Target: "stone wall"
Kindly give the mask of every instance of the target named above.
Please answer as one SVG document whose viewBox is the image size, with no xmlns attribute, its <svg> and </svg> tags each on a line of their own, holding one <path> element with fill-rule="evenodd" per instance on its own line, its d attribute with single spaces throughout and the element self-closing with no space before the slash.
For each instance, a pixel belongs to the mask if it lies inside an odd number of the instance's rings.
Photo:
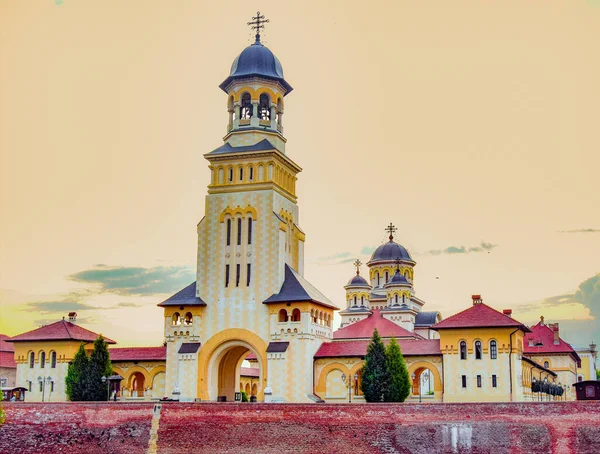
<svg viewBox="0 0 600 454">
<path fill-rule="evenodd" d="M 158 430 L 157 453 L 217 453 L 224 452 L 247 453 L 422 453 L 596 453 L 600 452 L 600 402 L 534 402 L 527 403 L 415 404 L 364 404 L 358 405 L 336 404 L 307 404 L 163 403 L 154 420 Z M 7 422 L 0 430 L 0 453 L 70 452 L 135 453 L 147 450 L 153 410 L 153 404 L 102 403 L 94 404 L 15 404 L 6 404 Z"/>
</svg>

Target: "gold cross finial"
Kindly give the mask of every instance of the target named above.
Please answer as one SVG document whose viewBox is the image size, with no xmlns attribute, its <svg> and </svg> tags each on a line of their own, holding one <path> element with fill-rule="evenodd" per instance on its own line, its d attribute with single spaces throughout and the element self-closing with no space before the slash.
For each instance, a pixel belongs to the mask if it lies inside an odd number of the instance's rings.
<svg viewBox="0 0 600 454">
<path fill-rule="evenodd" d="M 401 259 L 398 257 L 396 257 L 395 261 L 396 267 L 396 271 L 399 272 L 400 272 L 400 267 Z"/>
<path fill-rule="evenodd" d="M 391 222 L 385 229 L 389 234 L 389 240 L 392 241 L 393 239 L 393 235 L 397 230 L 393 224 Z"/>
<path fill-rule="evenodd" d="M 360 267 L 362 264 L 362 263 L 359 259 L 355 259 L 357 260 L 353 263 L 356 268 L 356 274 L 359 275 L 360 273 Z"/>
<path fill-rule="evenodd" d="M 253 17 L 252 16 L 252 21 L 248 22 L 247 25 L 251 26 L 251 29 L 256 30 L 256 43 L 260 43 L 260 29 L 264 29 L 264 25 L 265 23 L 269 23 L 269 19 L 265 19 L 265 16 L 260 14 L 260 11 L 257 11 L 257 15 Z"/>
</svg>

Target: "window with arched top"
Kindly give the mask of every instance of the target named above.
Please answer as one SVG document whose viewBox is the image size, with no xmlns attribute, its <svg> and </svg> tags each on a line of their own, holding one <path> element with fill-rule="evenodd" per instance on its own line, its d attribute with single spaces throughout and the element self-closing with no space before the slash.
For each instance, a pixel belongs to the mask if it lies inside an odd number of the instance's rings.
<svg viewBox="0 0 600 454">
<path fill-rule="evenodd" d="M 544 363 L 544 367 L 548 369 L 550 366 L 548 361 L 545 361 Z"/>
<path fill-rule="evenodd" d="M 224 182 L 224 170 L 223 168 L 219 168 L 217 174 L 217 183 L 219 184 L 223 184 Z"/>
<path fill-rule="evenodd" d="M 496 340 L 491 340 L 490 343 L 490 359 L 497 359 L 497 344 Z"/>
<path fill-rule="evenodd" d="M 242 220 L 243 219 L 239 218 L 237 220 L 237 245 L 241 245 L 242 231 Z"/>
<path fill-rule="evenodd" d="M 395 298 L 395 304 L 398 304 L 398 296 L 396 293 Z"/>
<path fill-rule="evenodd" d="M 270 99 L 268 95 L 269 94 L 264 93 L 260 95 L 259 100 L 259 118 L 262 120 L 270 120 L 271 116 L 270 103 Z"/>
<path fill-rule="evenodd" d="M 229 246 L 231 245 L 231 236 L 232 224 L 231 219 L 227 219 L 226 224 L 226 245 Z"/>
<path fill-rule="evenodd" d="M 477 360 L 481 360 L 482 358 L 482 344 L 479 340 L 475 342 L 475 359 Z"/>
<path fill-rule="evenodd" d="M 357 296 L 355 295 L 353 299 L 354 299 L 354 306 L 358 305 L 357 304 Z"/>
<path fill-rule="evenodd" d="M 242 96 L 241 100 L 240 119 L 244 120 L 248 120 L 252 117 L 253 113 L 253 109 L 251 99 L 251 97 L 249 93 L 244 93 Z"/>
<path fill-rule="evenodd" d="M 228 180 L 229 182 L 233 182 L 234 178 L 234 172 L 233 168 L 229 168 L 228 171 Z"/>
<path fill-rule="evenodd" d="M 287 322 L 288 320 L 288 314 L 286 310 L 284 309 L 282 309 L 279 311 L 278 320 L 280 323 Z"/>
<path fill-rule="evenodd" d="M 244 179 L 244 169 L 245 168 L 241 167 L 239 169 L 239 180 L 241 183 Z"/>
<path fill-rule="evenodd" d="M 378 270 L 375 275 L 376 275 L 377 288 L 378 287 L 380 286 L 380 275 Z"/>
<path fill-rule="evenodd" d="M 40 366 L 41 368 L 45 368 L 46 358 L 46 353 L 43 351 L 41 351 L 40 354 Z"/>
<path fill-rule="evenodd" d="M 35 361 L 35 357 L 34 352 L 30 352 L 29 357 L 29 366 L 30 368 L 34 368 Z"/>
<path fill-rule="evenodd" d="M 250 216 L 248 219 L 248 240 L 247 244 L 250 245 L 252 244 L 252 236 L 253 220 Z"/>
<path fill-rule="evenodd" d="M 402 303 L 405 304 L 406 299 L 406 295 L 403 294 L 402 297 Z"/>
<path fill-rule="evenodd" d="M 301 313 L 299 309 L 298 308 L 294 308 L 292 312 L 292 322 L 300 322 L 301 320 Z"/>
<path fill-rule="evenodd" d="M 187 325 L 192 325 L 193 321 L 193 316 L 191 312 L 187 312 L 184 317 L 184 324 Z"/>
<path fill-rule="evenodd" d="M 57 355 L 55 351 L 52 351 L 51 354 L 51 359 L 50 357 L 51 364 L 51 368 L 56 368 L 57 359 Z"/>
<path fill-rule="evenodd" d="M 462 360 L 466 360 L 467 358 L 467 345 L 465 341 L 461 341 L 459 345 L 460 345 L 460 359 Z"/>
<path fill-rule="evenodd" d="M 249 175 L 248 176 L 249 181 L 253 181 L 254 179 L 254 167 L 252 166 L 250 166 L 248 170 Z"/>
<path fill-rule="evenodd" d="M 172 326 L 177 326 L 181 325 L 181 317 L 179 312 L 175 312 L 172 316 Z"/>
<path fill-rule="evenodd" d="M 364 306 L 364 296 L 361 296 L 361 306 Z"/>
</svg>

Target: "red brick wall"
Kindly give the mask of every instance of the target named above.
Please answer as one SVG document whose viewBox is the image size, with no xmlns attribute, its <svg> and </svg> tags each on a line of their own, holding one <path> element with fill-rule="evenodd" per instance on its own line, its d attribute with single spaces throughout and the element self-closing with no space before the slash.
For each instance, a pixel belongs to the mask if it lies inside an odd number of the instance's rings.
<svg viewBox="0 0 600 454">
<path fill-rule="evenodd" d="M 483 404 L 404 404 L 356 405 L 304 404 L 162 403 L 158 445 L 158 453 L 284 453 L 425 453 L 452 452 L 503 453 L 600 453 L 600 402 L 564 402 L 550 403 L 535 402 L 531 403 Z M 48 453 L 63 452 L 108 453 L 143 453 L 148 445 L 153 403 L 71 403 L 67 404 L 16 403 L 6 404 L 7 422 L 0 430 L 0 453 Z"/>
</svg>

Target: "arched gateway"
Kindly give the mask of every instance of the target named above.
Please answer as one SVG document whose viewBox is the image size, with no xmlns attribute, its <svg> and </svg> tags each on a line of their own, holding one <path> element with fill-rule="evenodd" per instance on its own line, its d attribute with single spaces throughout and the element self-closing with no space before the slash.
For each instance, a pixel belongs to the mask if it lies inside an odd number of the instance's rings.
<svg viewBox="0 0 600 454">
<path fill-rule="evenodd" d="M 264 399 L 264 388 L 271 386 L 274 400 L 301 402 L 311 401 L 313 391 L 312 368 L 314 354 L 322 343 L 332 339 L 331 322 L 335 306 L 303 278 L 304 246 L 305 235 L 299 226 L 299 215 L 295 190 L 297 177 L 301 169 L 286 153 L 286 139 L 283 135 L 283 98 L 293 89 L 284 78 L 281 64 L 269 49 L 262 44 L 257 33 L 256 42 L 244 49 L 234 61 L 229 75 L 219 87 L 227 94 L 227 132 L 222 146 L 204 155 L 210 164 L 211 175 L 204 215 L 198 224 L 197 274 L 194 282 L 159 305 L 164 308 L 164 324 L 167 347 L 165 393 L 181 400 L 233 400 L 236 391 L 240 391 L 240 371 L 244 359 L 251 352 L 257 357 L 252 374 L 260 376 L 250 387 L 259 402 Z"/>
</svg>

